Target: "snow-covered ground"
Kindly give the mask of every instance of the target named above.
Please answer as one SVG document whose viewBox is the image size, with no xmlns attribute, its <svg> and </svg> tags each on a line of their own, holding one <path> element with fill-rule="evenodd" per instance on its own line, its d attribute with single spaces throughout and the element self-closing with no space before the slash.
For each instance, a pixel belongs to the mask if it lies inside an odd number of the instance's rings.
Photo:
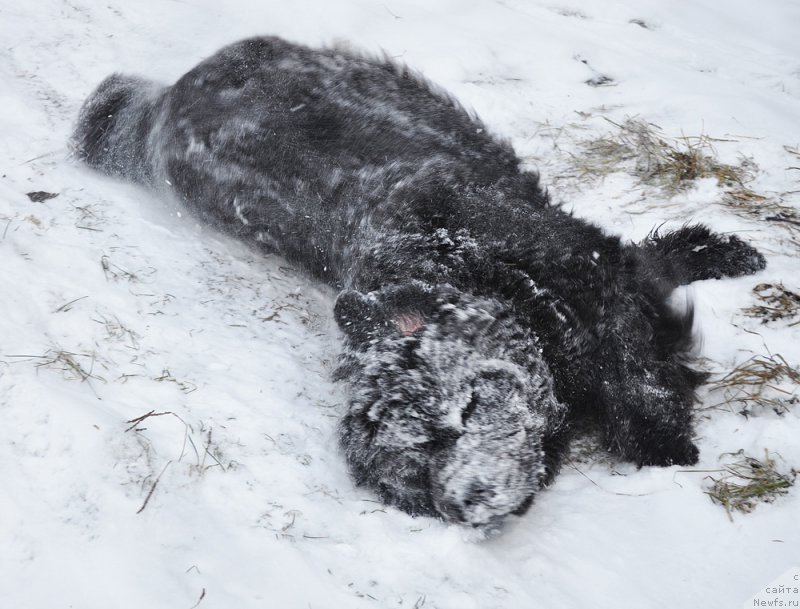
<svg viewBox="0 0 800 609">
<path fill-rule="evenodd" d="M 709 179 L 671 198 L 622 174 L 578 185 L 560 178 L 582 139 L 608 131 L 609 122 L 635 116 L 660 125 L 668 136 L 710 134 L 722 161 L 750 158 L 760 167 L 751 188 L 796 208 L 800 205 L 799 159 L 784 148 L 800 145 L 800 4 L 788 1 L 526 0 L 367 1 L 70 0 L 0 1 L 0 481 L 0 605 L 3 609 L 104 608 L 535 608 L 739 608 L 762 587 L 800 562 L 799 489 L 732 520 L 706 496 L 708 472 L 740 448 L 757 457 L 767 448 L 784 471 L 800 465 L 800 406 L 783 415 L 757 408 L 747 419 L 734 408 L 703 409 L 697 417 L 701 463 L 695 468 L 641 468 L 597 458 L 569 464 L 529 512 L 486 541 L 461 528 L 383 508 L 370 493 L 352 486 L 334 435 L 344 395 L 328 378 L 338 350 L 330 290 L 312 282 L 278 258 L 266 257 L 210 229 L 149 193 L 95 174 L 69 161 L 66 141 L 81 101 L 110 71 L 134 72 L 170 82 L 224 44 L 253 34 L 273 34 L 314 45 L 345 40 L 362 49 L 387 52 L 450 90 L 541 170 L 554 198 L 625 238 L 638 239 L 659 222 L 705 221 L 717 230 L 741 233 L 768 255 L 769 268 L 757 277 L 704 282 L 691 287 L 707 368 L 724 373 L 754 354 L 779 353 L 793 366 L 800 364 L 800 327 L 748 318 L 740 310 L 755 303 L 750 289 L 765 280 L 800 289 L 799 251 L 778 225 L 742 219 L 718 203 L 722 191 Z M 31 190 L 60 194 L 42 203 L 29 200 Z M 610 77 L 612 86 L 589 87 L 587 79 Z M 703 393 L 704 407 L 721 396 Z"/>
</svg>

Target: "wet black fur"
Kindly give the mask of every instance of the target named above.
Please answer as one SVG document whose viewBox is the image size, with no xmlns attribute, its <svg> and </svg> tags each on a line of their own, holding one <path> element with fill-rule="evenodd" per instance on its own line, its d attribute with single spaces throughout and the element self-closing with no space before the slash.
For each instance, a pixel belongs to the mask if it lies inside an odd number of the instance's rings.
<svg viewBox="0 0 800 609">
<path fill-rule="evenodd" d="M 535 174 L 521 171 L 515 152 L 449 96 L 401 65 L 340 50 L 314 50 L 275 38 L 255 38 L 229 46 L 196 67 L 169 88 L 117 74 L 103 82 L 84 105 L 72 140 L 78 155 L 93 167 L 173 194 L 206 220 L 290 259 L 321 280 L 342 289 L 334 313 L 346 339 L 340 377 L 349 383 L 352 397 L 341 426 L 343 447 L 357 482 L 371 487 L 386 501 L 414 514 L 432 514 L 479 526 L 525 510 L 536 492 L 557 469 L 573 421 L 591 421 L 602 427 L 608 450 L 640 465 L 693 464 L 699 455 L 692 441 L 692 402 L 698 376 L 686 366 L 691 344 L 692 309 L 676 313 L 666 302 L 675 287 L 692 281 L 753 273 L 765 267 L 763 256 L 737 238 L 720 236 L 699 225 L 651 236 L 640 244 L 629 244 L 551 205 Z"/>
</svg>

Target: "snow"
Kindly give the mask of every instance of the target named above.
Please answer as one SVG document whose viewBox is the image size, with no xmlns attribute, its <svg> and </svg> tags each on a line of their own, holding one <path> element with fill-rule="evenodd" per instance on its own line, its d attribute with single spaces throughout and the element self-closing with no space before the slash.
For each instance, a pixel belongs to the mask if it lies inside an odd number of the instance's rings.
<svg viewBox="0 0 800 609">
<path fill-rule="evenodd" d="M 750 157 L 760 168 L 752 187 L 799 206 L 797 160 L 783 148 L 800 144 L 797 97 L 800 93 L 800 4 L 778 0 L 680 3 L 634 0 L 574 3 L 567 0 L 469 0 L 372 2 L 367 0 L 273 2 L 190 0 L 184 2 L 55 0 L 20 3 L 0 0 L 0 259 L 3 287 L 0 303 L 0 444 L 0 606 L 17 609 L 134 607 L 307 608 L 415 607 L 419 608 L 738 607 L 800 561 L 799 490 L 732 520 L 704 494 L 708 475 L 728 452 L 773 453 L 783 469 L 800 466 L 800 412 L 796 406 L 782 416 L 762 410 L 746 418 L 731 409 L 700 410 L 698 429 L 701 463 L 695 468 L 643 468 L 593 459 L 565 466 L 556 483 L 498 536 L 483 540 L 470 531 L 381 507 L 369 493 L 352 486 L 334 435 L 344 396 L 330 378 L 339 342 L 331 314 L 333 294 L 277 258 L 261 254 L 210 229 L 152 193 L 96 175 L 69 160 L 65 143 L 82 100 L 104 76 L 114 71 L 140 73 L 169 83 L 221 46 L 247 35 L 273 34 L 309 44 L 340 42 L 400 58 L 455 94 L 542 173 L 556 199 L 610 230 L 636 240 L 662 221 L 678 225 L 694 219 L 745 236 L 769 256 L 769 267 L 757 277 L 701 282 L 691 287 L 704 357 L 713 371 L 725 372 L 754 354 L 780 353 L 793 365 L 800 364 L 800 326 L 760 323 L 741 314 L 757 282 L 782 280 L 788 289 L 798 290 L 798 252 L 776 226 L 744 220 L 716 203 L 722 193 L 710 180 L 674 197 L 643 189 L 624 174 L 561 191 L 556 178 L 580 140 L 634 115 L 661 126 L 667 135 L 709 134 L 723 162 Z M 60 196 L 35 204 L 25 194 L 38 189 Z M 615 86 L 591 87 L 584 82 L 604 74 Z M 706 391 L 703 406 L 719 401 Z"/>
</svg>

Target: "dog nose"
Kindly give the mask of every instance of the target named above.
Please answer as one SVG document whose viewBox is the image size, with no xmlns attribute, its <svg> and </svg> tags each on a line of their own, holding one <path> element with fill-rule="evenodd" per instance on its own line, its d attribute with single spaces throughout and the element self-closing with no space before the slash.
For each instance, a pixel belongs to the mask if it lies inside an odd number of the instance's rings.
<svg viewBox="0 0 800 609">
<path fill-rule="evenodd" d="M 485 484 L 476 482 L 471 484 L 469 488 L 462 497 L 449 497 L 448 500 L 441 502 L 438 507 L 441 513 L 448 519 L 455 522 L 477 526 L 481 524 L 485 524 L 481 516 L 483 516 L 481 506 L 486 507 L 490 505 L 493 495 L 493 491 Z"/>
<path fill-rule="evenodd" d="M 478 483 L 473 483 L 470 488 L 463 501 L 463 507 L 470 508 L 483 503 L 487 503 L 491 499 L 492 493 L 485 485 Z"/>
</svg>

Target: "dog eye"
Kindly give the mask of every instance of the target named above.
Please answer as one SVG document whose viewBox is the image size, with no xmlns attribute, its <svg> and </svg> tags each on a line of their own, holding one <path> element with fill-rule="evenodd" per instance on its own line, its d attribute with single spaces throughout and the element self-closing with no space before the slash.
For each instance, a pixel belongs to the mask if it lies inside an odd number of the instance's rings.
<svg viewBox="0 0 800 609">
<path fill-rule="evenodd" d="M 443 428 L 436 428 L 431 434 L 431 441 L 427 444 L 430 446 L 436 446 L 440 448 L 444 445 L 450 445 L 458 440 L 463 435 L 463 431 L 452 427 L 447 427 Z"/>
<path fill-rule="evenodd" d="M 474 412 L 477 406 L 478 402 L 478 398 L 475 392 L 473 392 L 470 400 L 467 405 L 461 413 L 461 417 L 462 425 L 466 425 L 467 422 Z"/>
</svg>

